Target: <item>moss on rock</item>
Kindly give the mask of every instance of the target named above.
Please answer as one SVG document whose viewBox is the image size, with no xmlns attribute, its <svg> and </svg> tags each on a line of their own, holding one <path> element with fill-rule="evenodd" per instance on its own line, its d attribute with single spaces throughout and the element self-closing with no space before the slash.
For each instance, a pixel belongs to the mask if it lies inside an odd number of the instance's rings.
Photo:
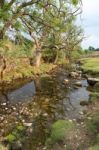
<svg viewBox="0 0 99 150">
<path fill-rule="evenodd" d="M 59 120 L 57 121 L 52 125 L 50 137 L 47 139 L 46 144 L 49 148 L 50 146 L 55 144 L 56 143 L 61 142 L 59 141 L 64 142 L 65 140 L 68 141 L 70 137 L 73 132 L 72 132 L 75 128 L 75 124 L 73 122 L 66 120 Z"/>
</svg>

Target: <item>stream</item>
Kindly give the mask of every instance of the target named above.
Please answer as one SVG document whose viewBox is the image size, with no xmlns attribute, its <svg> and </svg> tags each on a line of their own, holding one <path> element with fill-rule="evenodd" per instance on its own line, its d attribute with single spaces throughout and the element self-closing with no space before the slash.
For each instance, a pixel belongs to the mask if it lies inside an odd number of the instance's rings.
<svg viewBox="0 0 99 150">
<path fill-rule="evenodd" d="M 60 80 L 56 80 L 56 76 L 48 76 L 44 77 L 41 77 L 39 85 L 40 83 L 41 90 L 37 93 L 36 88 L 33 80 L 28 83 L 26 83 L 20 87 L 6 93 L 6 97 L 5 95 L 1 93 L 0 96 L 0 120 L 1 124 L 0 125 L 1 131 L 0 136 L 3 136 L 11 132 L 12 128 L 11 126 L 15 126 L 14 123 L 18 123 L 19 122 L 27 124 L 27 125 L 32 122 L 32 126 L 33 126 L 32 130 L 32 134 L 30 134 L 28 138 L 28 142 L 25 142 L 24 147 L 23 145 L 23 150 L 31 149 L 36 149 L 37 145 L 41 147 L 41 143 L 44 143 L 46 136 L 47 129 L 49 129 L 51 124 L 55 121 L 55 120 L 68 118 L 69 119 L 79 119 L 83 118 L 83 113 L 81 112 L 87 108 L 84 105 L 83 108 L 80 104 L 81 101 L 88 101 L 90 92 L 87 89 L 88 85 L 86 80 L 84 79 L 79 80 L 81 83 L 83 85 L 75 89 L 71 83 L 70 89 L 61 83 L 60 85 Z M 75 84 L 75 80 L 73 84 Z M 9 101 L 6 100 L 8 99 Z"/>
</svg>

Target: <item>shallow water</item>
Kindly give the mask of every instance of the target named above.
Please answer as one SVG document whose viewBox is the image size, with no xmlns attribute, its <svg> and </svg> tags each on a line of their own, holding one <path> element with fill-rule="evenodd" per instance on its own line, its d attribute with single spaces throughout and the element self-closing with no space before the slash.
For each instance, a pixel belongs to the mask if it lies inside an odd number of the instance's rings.
<svg viewBox="0 0 99 150">
<path fill-rule="evenodd" d="M 0 111 L 0 115 L 4 115 L 6 121 L 8 118 L 8 120 L 11 124 L 7 123 L 7 127 L 6 125 L 5 128 L 9 128 L 9 126 L 13 126 L 13 121 L 9 120 L 11 119 L 10 117 L 15 113 L 15 120 L 19 121 L 25 120 L 26 123 L 31 122 L 33 123 L 32 127 L 33 129 L 32 133 L 25 142 L 22 150 L 27 150 L 27 149 L 31 150 L 35 149 L 39 146 L 39 142 L 40 144 L 45 142 L 46 136 L 50 127 L 53 122 L 59 119 L 66 119 L 64 118 L 73 119 L 77 119 L 82 117 L 80 113 L 79 113 L 85 108 L 80 105 L 80 101 L 84 100 L 88 101 L 89 97 L 89 92 L 87 89 L 87 81 L 85 80 L 81 80 L 82 84 L 82 87 L 77 88 L 79 89 L 74 89 L 72 84 L 70 89 L 67 89 L 67 87 L 57 79 L 53 77 L 45 76 L 47 77 L 43 77 L 40 81 L 41 90 L 40 91 L 36 91 L 36 87 L 34 83 L 34 81 L 32 81 L 24 85 L 17 89 L 10 92 L 6 93 L 10 104 L 12 105 L 19 102 L 24 103 L 29 102 L 29 106 L 25 109 L 23 109 L 27 112 L 22 112 L 23 106 L 18 106 L 16 110 L 15 109 L 13 114 L 13 109 L 11 116 L 9 113 L 9 118 L 7 111 L 10 110 L 3 109 Z M 5 101 L 7 96 L 3 95 L 0 98 L 1 99 Z M 30 111 L 31 111 L 32 115 L 28 113 L 26 113 Z M 18 114 L 16 113 L 14 112 L 18 110 Z M 37 94 L 36 95 L 36 96 L 33 95 Z M 7 106 L 2 106 L 5 107 Z"/>
<path fill-rule="evenodd" d="M 83 101 L 88 101 L 89 99 L 90 92 L 87 90 L 88 85 L 86 80 L 82 80 L 80 81 L 82 84 L 82 86 L 76 89 L 72 88 L 68 93 L 67 95 L 66 93 L 66 98 L 64 98 L 64 106 L 66 109 L 66 113 L 68 117 L 73 119 L 74 118 L 79 118 L 80 116 L 81 111 L 85 110 L 87 108 L 85 107 L 80 105 L 80 102 Z"/>
<path fill-rule="evenodd" d="M 86 80 L 81 80 L 82 86 L 82 87 L 77 88 L 79 89 L 75 89 L 71 91 L 70 92 L 68 96 L 70 97 L 70 100 L 72 104 L 75 108 L 80 107 L 80 105 L 79 107 L 80 102 L 84 100 L 84 101 L 88 101 L 90 92 L 87 90 L 88 85 Z"/>
<path fill-rule="evenodd" d="M 31 82 L 26 84 L 18 89 L 14 90 L 13 92 L 9 92 L 8 94 L 8 98 L 10 102 L 24 102 L 32 100 L 34 95 L 35 95 L 36 92 L 34 82 L 33 81 Z"/>
<path fill-rule="evenodd" d="M 34 98 L 33 97 L 35 94 L 36 93 L 34 81 L 30 81 L 32 82 L 27 83 L 24 85 L 20 87 L 19 88 L 9 92 L 3 93 L 1 91 L 1 93 L 0 97 L 1 101 L 9 101 L 10 103 L 14 103 L 23 102 L 21 103 L 25 102 L 30 101 Z"/>
</svg>

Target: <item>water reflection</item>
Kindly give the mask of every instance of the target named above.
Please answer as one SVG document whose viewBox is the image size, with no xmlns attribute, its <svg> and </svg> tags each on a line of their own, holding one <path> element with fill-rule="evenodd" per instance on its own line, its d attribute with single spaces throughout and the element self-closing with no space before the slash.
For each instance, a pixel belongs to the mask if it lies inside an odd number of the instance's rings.
<svg viewBox="0 0 99 150">
<path fill-rule="evenodd" d="M 9 101 L 14 102 L 25 102 L 29 100 L 32 100 L 34 95 L 35 95 L 36 92 L 34 82 L 33 81 L 29 83 L 28 83 L 20 88 L 13 91 L 14 92 L 10 92 L 8 93 L 8 97 Z"/>
</svg>

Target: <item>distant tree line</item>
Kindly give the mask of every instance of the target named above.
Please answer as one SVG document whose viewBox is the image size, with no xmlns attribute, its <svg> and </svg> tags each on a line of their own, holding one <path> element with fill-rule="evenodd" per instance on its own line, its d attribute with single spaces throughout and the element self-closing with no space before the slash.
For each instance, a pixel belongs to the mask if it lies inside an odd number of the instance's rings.
<svg viewBox="0 0 99 150">
<path fill-rule="evenodd" d="M 93 46 L 89 46 L 88 50 L 91 51 L 99 51 L 99 48 L 94 48 Z"/>
</svg>

